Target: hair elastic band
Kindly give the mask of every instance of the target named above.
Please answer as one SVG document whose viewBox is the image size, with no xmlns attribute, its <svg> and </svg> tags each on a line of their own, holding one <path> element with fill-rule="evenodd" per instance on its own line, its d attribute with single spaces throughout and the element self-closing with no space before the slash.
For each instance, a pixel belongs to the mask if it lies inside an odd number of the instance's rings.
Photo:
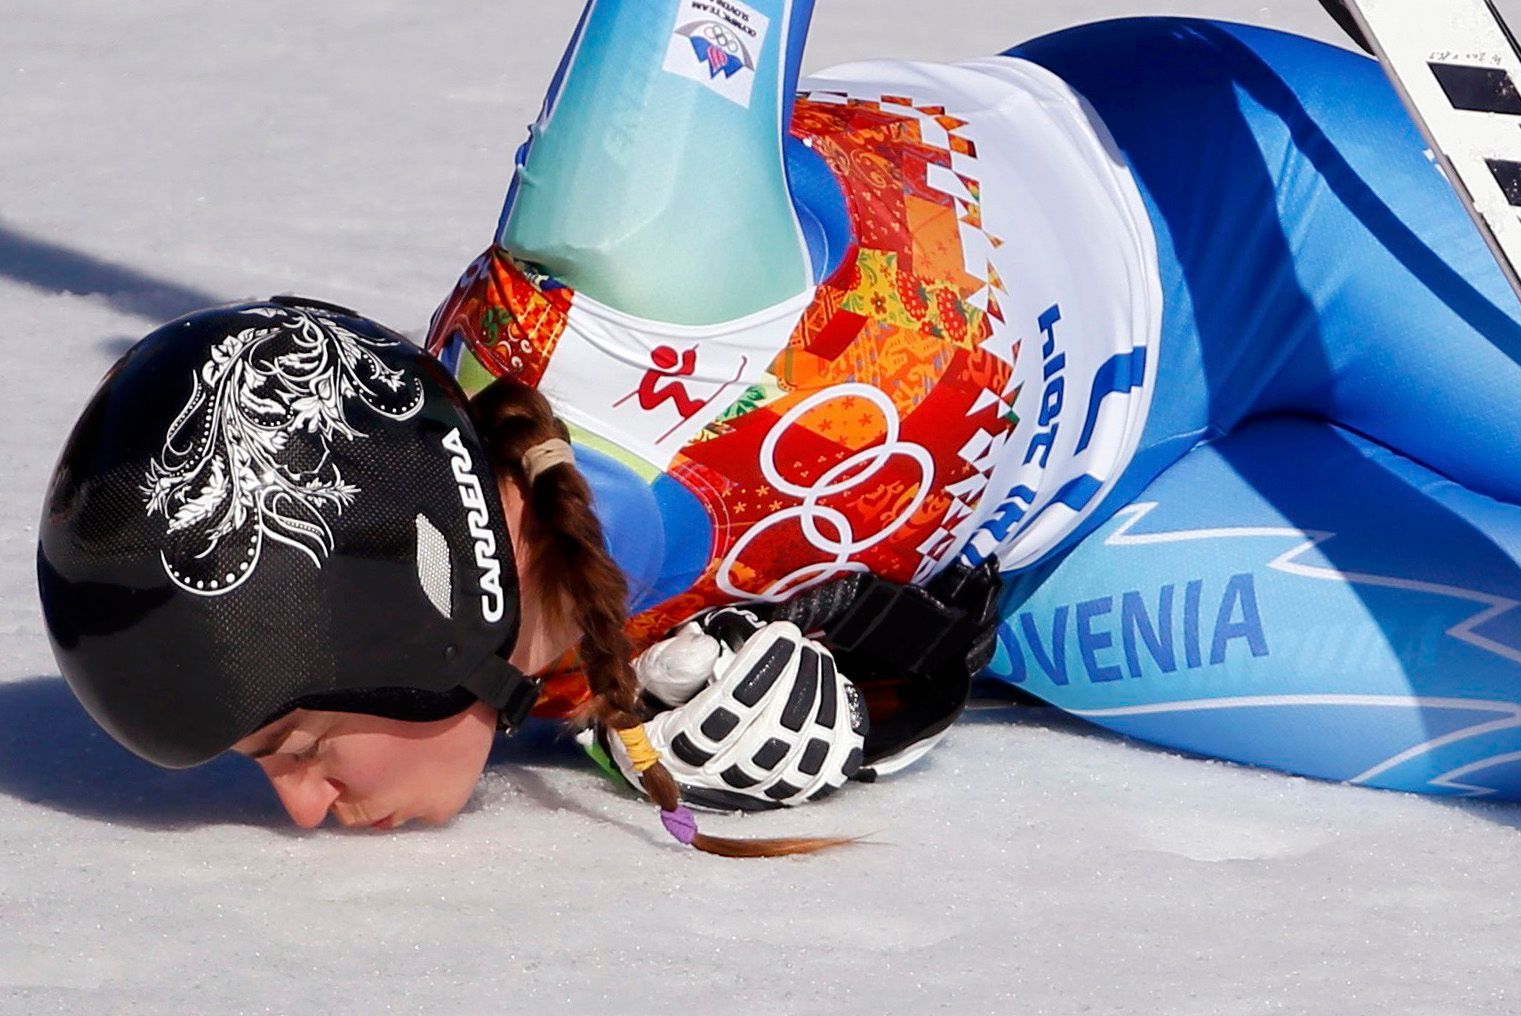
<svg viewBox="0 0 1521 1016">
<path fill-rule="evenodd" d="M 677 840 L 687 846 L 691 846 L 698 833 L 695 817 L 689 809 L 684 806 L 668 811 L 663 810 L 661 814 L 663 824 L 668 832 Z"/>
<path fill-rule="evenodd" d="M 643 725 L 615 731 L 628 753 L 631 762 L 636 772 L 642 774 L 659 762 L 659 756 L 647 738 Z"/>
<path fill-rule="evenodd" d="M 574 451 L 569 442 L 556 438 L 547 440 L 527 450 L 523 455 L 521 461 L 529 486 L 533 485 L 541 474 L 551 468 L 561 465 L 574 465 L 575 461 Z"/>
<path fill-rule="evenodd" d="M 649 741 L 642 724 L 635 727 L 615 731 L 627 750 L 635 771 L 641 775 L 659 762 L 658 754 Z M 675 809 L 667 810 L 663 809 L 661 815 L 663 825 L 673 837 L 684 845 L 691 846 L 698 833 L 695 816 L 686 807 L 678 805 Z"/>
</svg>

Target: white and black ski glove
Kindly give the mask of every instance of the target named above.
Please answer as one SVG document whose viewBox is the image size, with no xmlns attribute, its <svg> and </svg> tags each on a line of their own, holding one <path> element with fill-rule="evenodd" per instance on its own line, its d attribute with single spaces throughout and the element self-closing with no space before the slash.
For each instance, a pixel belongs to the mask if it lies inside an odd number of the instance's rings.
<svg viewBox="0 0 1521 1016">
<path fill-rule="evenodd" d="M 724 608 L 700 616 L 646 651 L 634 663 L 645 693 L 672 707 L 645 723 L 646 733 L 690 805 L 721 810 L 760 810 L 793 805 L 827 796 L 848 781 L 861 767 L 867 723 L 865 707 L 854 685 L 837 671 L 831 653 L 787 621 L 765 623 L 744 609 Z M 604 748 L 633 786 L 641 784 L 619 738 L 603 737 Z"/>
</svg>

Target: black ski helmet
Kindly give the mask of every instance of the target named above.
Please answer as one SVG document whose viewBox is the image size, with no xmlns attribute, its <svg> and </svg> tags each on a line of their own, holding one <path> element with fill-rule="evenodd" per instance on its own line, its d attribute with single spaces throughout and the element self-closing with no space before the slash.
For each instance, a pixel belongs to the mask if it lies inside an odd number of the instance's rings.
<svg viewBox="0 0 1521 1016">
<path fill-rule="evenodd" d="M 506 663 L 519 626 L 516 571 L 497 488 L 459 387 L 440 364 L 400 335 L 340 307 L 292 297 L 196 312 L 150 333 L 112 367 L 69 437 L 47 492 L 38 548 L 39 585 L 47 629 L 62 673 L 85 708 L 117 741 L 148 760 L 173 769 L 200 764 L 296 705 L 431 720 L 455 714 L 479 698 L 500 709 L 508 726 L 522 721 L 538 687 Z"/>
</svg>

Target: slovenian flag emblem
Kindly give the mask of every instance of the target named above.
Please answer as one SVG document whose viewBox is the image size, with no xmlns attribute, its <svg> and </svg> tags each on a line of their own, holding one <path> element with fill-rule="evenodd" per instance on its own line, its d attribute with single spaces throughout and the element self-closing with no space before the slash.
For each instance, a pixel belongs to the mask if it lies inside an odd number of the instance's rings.
<svg viewBox="0 0 1521 1016">
<path fill-rule="evenodd" d="M 744 69 L 754 70 L 753 59 L 735 30 L 719 22 L 692 22 L 678 28 L 676 32 L 687 37 L 698 60 L 706 66 L 710 79 L 731 78 Z"/>
<path fill-rule="evenodd" d="M 716 78 L 720 73 L 729 78 L 745 67 L 744 63 L 738 56 L 724 50 L 703 38 L 694 36 L 690 40 L 698 58 L 706 63 L 711 77 Z"/>
</svg>

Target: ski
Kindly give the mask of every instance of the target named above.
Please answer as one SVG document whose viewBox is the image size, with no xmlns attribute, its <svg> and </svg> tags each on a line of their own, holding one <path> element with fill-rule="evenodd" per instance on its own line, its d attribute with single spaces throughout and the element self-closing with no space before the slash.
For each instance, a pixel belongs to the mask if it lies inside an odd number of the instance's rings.
<svg viewBox="0 0 1521 1016">
<path fill-rule="evenodd" d="M 1517 295 L 1521 296 L 1521 117 L 1521 52 L 1509 27 L 1490 0 L 1320 0 L 1354 38 L 1378 58 L 1427 141 L 1438 164 L 1468 210 Z"/>
<path fill-rule="evenodd" d="M 1360 47 L 1372 55 L 1373 49 L 1348 7 L 1346 0 L 1318 0 L 1321 4 L 1344 32 Z"/>
</svg>

